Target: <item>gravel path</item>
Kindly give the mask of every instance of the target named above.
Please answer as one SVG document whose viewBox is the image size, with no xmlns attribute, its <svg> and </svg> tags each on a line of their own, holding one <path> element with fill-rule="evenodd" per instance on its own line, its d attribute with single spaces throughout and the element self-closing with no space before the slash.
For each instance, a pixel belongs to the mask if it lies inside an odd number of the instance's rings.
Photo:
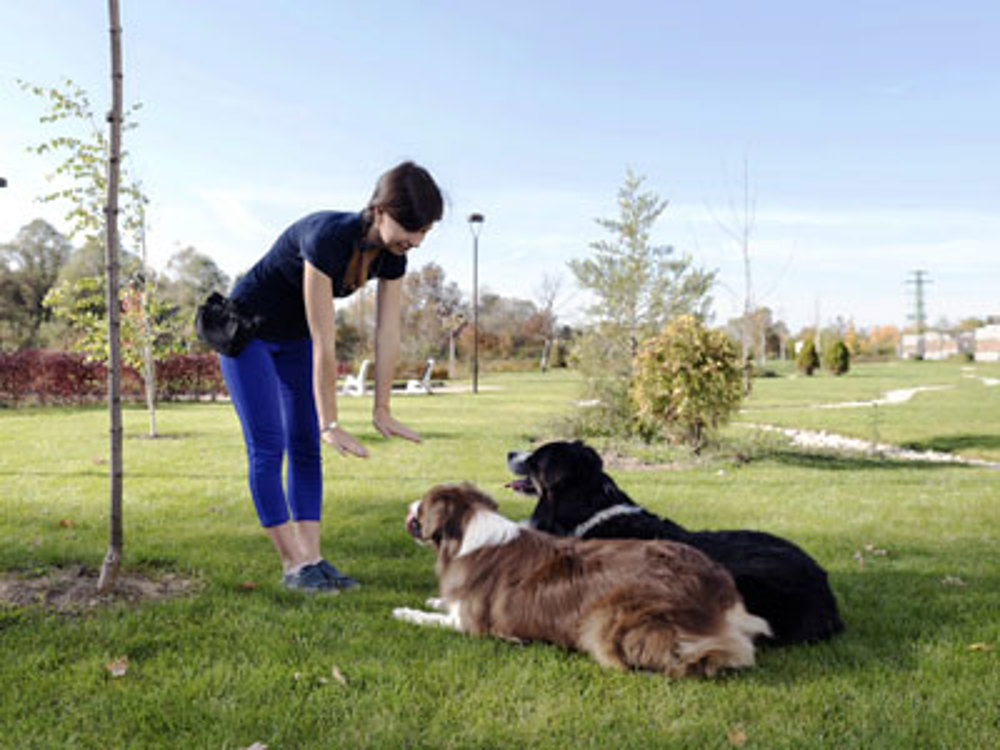
<svg viewBox="0 0 1000 750">
<path fill-rule="evenodd" d="M 822 431 L 816 431 L 762 424 L 745 423 L 749 426 L 763 431 L 780 433 L 789 438 L 795 446 L 809 448 L 872 454 L 900 460 L 956 464 L 1000 469 L 1000 463 L 965 457 L 939 451 L 920 451 L 902 448 L 891 444 L 875 442 Z"/>
</svg>

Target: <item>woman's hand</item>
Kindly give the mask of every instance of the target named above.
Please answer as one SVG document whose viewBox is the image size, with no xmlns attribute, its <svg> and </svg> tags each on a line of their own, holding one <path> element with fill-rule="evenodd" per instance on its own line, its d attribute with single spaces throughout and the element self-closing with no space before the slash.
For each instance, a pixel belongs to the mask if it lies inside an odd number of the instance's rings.
<svg viewBox="0 0 1000 750">
<path fill-rule="evenodd" d="M 419 443 L 421 439 L 418 433 L 407 427 L 392 417 L 387 407 L 378 407 L 373 412 L 373 423 L 375 427 L 384 437 L 389 438 L 395 436 L 401 437 L 408 440 Z"/>
<path fill-rule="evenodd" d="M 351 455 L 363 458 L 367 458 L 369 454 L 367 450 L 356 439 L 340 426 L 336 426 L 331 429 L 326 429 L 321 432 L 321 437 L 323 441 L 333 446 L 342 456 Z"/>
</svg>

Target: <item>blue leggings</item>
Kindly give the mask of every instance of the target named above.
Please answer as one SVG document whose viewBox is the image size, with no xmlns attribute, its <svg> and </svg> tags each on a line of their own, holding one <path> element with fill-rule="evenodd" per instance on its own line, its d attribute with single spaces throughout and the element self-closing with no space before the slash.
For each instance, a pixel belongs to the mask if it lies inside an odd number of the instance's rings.
<svg viewBox="0 0 1000 750">
<path fill-rule="evenodd" d="M 221 370 L 241 424 L 247 450 L 249 487 L 262 526 L 271 527 L 287 522 L 290 517 L 297 521 L 319 521 L 321 517 L 322 483 L 320 437 L 312 384 L 312 341 L 308 338 L 295 341 L 275 342 L 254 339 L 235 357 L 220 355 Z M 288 456 L 287 479 L 287 497 L 282 485 L 282 466 L 285 452 Z"/>
</svg>

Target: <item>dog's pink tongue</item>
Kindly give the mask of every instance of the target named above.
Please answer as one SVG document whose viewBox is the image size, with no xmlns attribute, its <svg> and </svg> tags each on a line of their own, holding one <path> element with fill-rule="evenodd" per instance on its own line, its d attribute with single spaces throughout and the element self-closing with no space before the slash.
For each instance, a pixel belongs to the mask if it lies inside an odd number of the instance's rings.
<svg viewBox="0 0 1000 750">
<path fill-rule="evenodd" d="M 533 488 L 529 479 L 515 479 L 505 484 L 504 487 L 520 493 L 529 493 Z"/>
</svg>

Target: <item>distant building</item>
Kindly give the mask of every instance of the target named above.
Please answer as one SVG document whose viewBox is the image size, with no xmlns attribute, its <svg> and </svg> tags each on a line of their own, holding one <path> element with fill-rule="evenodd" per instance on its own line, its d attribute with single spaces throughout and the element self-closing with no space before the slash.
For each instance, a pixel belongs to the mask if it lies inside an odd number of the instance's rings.
<svg viewBox="0 0 1000 750">
<path fill-rule="evenodd" d="M 926 331 L 922 334 L 908 333 L 901 336 L 900 354 L 905 359 L 943 360 L 957 355 L 961 352 L 959 338 L 955 333 L 944 331 Z"/>
<path fill-rule="evenodd" d="M 975 329 L 975 361 L 1000 361 L 1000 324 L 995 323 Z"/>
</svg>

